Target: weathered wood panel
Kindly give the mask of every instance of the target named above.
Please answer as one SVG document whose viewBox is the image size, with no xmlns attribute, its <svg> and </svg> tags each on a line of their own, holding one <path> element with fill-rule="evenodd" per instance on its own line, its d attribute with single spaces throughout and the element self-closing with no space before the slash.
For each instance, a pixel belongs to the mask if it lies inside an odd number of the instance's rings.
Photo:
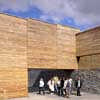
<svg viewBox="0 0 100 100">
<path fill-rule="evenodd" d="M 100 69 L 100 54 L 95 54 L 97 55 L 92 55 L 92 68 L 95 69 Z"/>
<path fill-rule="evenodd" d="M 84 57 L 80 57 L 79 64 L 79 69 L 91 69 L 92 67 L 92 56 L 82 56 Z"/>
<path fill-rule="evenodd" d="M 77 56 L 79 56 L 91 54 L 93 53 L 93 44 L 94 34 L 95 36 L 94 32 L 89 32 L 87 31 L 86 33 L 82 33 L 81 35 L 81 33 L 78 35 L 76 35 L 76 39 L 77 51 Z"/>
<path fill-rule="evenodd" d="M 75 33 L 79 32 L 78 31 L 78 30 L 72 28 L 60 26 L 58 25 L 54 25 L 38 21 L 30 19 L 26 21 L 26 20 L 10 16 L 2 14 L 0 14 L 0 88 L 2 88 L 5 90 L 8 97 L 17 97 L 26 96 L 27 94 L 27 68 L 52 69 L 76 69 L 78 68 L 76 60 L 76 46 Z"/>
<path fill-rule="evenodd" d="M 28 64 L 29 68 L 40 68 L 61 69 L 75 69 L 79 67 L 77 67 L 76 56 L 76 46 L 75 33 L 80 32 L 77 30 L 72 28 L 60 26 L 61 25 L 54 25 L 45 23 L 38 21 L 34 21 L 36 20 L 29 19 L 28 22 Z"/>
<path fill-rule="evenodd" d="M 0 89 L 4 90 L 5 92 L 6 98 L 10 98 L 17 97 L 27 96 L 28 95 L 27 92 L 27 81 L 28 83 L 27 76 L 28 78 L 27 74 L 28 76 L 27 71 L 27 69 L 15 68 L 0 68 Z"/>
<path fill-rule="evenodd" d="M 80 33 L 76 35 L 76 39 L 77 43 L 76 41 L 77 49 L 77 56 L 81 56 L 95 54 L 100 53 L 100 27 L 96 27 L 98 28 L 91 29 L 87 31 Z"/>
<path fill-rule="evenodd" d="M 50 68 L 56 68 L 57 57 L 56 56 L 57 47 L 56 42 L 56 25 L 52 25 L 47 23 L 45 23 L 38 21 L 29 19 L 28 22 L 28 64 L 29 68 L 47 68 L 45 69 Z"/>
<path fill-rule="evenodd" d="M 18 67 L 23 68 L 27 67 L 27 32 L 26 34 L 27 26 L 26 28 L 27 22 L 25 20 L 18 18 L 6 15 L 0 14 L 0 68 L 3 67 Z"/>
<path fill-rule="evenodd" d="M 6 90 L 6 95 L 8 98 L 15 97 L 27 96 L 27 69 L 25 69 L 27 66 L 27 31 L 26 33 L 27 27 L 27 22 L 26 20 L 14 17 L 2 14 L 0 14 L 0 88 L 2 88 L 2 90 Z"/>
<path fill-rule="evenodd" d="M 93 50 L 94 54 L 99 53 L 100 53 L 100 28 L 99 26 L 98 30 L 95 30 L 95 34 L 93 43 L 93 47 L 94 51 Z"/>
<path fill-rule="evenodd" d="M 80 68 L 84 69 L 88 68 L 89 69 L 100 68 L 100 27 L 96 27 L 96 28 L 88 30 L 88 31 L 83 32 L 76 35 L 76 37 L 77 43 L 76 41 L 77 49 L 77 56 L 80 56 L 79 69 L 82 69 Z"/>
<path fill-rule="evenodd" d="M 79 69 L 100 69 L 100 54 L 95 54 L 97 55 L 84 56 L 80 57 L 79 63 L 79 67 L 78 65 Z"/>
<path fill-rule="evenodd" d="M 26 20 L 24 19 L 19 18 L 7 15 L 4 14 L 0 14 L 0 30 L 5 30 L 3 31 L 18 33 L 16 34 L 24 35 L 26 32 L 27 29 L 26 26 L 27 28 L 26 24 Z M 23 33 L 24 33 L 24 34 L 23 34 Z"/>
<path fill-rule="evenodd" d="M 78 68 L 77 64 L 76 55 L 76 43 L 75 34 L 79 31 L 72 28 L 66 27 L 59 25 L 57 25 L 57 67 L 64 69 L 77 69 Z"/>
</svg>

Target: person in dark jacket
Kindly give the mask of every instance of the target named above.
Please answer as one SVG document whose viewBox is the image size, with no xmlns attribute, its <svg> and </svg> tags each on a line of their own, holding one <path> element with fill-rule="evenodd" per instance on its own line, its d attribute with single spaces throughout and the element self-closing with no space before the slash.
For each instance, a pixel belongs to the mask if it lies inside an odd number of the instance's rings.
<svg viewBox="0 0 100 100">
<path fill-rule="evenodd" d="M 64 78 L 62 78 L 60 82 L 61 90 L 61 96 L 64 96 L 64 92 L 63 94 L 64 90 L 63 88 L 64 86 Z"/>
<path fill-rule="evenodd" d="M 83 83 L 80 77 L 77 77 L 79 78 L 75 81 L 75 85 L 77 90 L 77 96 L 81 96 L 80 90 L 82 86 L 82 82 Z"/>
</svg>

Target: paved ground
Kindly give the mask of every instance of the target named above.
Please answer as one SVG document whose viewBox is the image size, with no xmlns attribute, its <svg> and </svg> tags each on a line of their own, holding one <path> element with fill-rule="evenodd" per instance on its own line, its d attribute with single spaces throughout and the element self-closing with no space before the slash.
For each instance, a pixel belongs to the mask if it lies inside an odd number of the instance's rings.
<svg viewBox="0 0 100 100">
<path fill-rule="evenodd" d="M 83 93 L 83 95 L 79 97 L 75 96 L 76 95 L 71 95 L 70 98 L 67 98 L 59 97 L 55 95 L 46 94 L 45 96 L 40 95 L 36 94 L 30 93 L 28 97 L 20 98 L 8 99 L 11 100 L 67 100 L 65 99 L 72 100 L 100 100 L 100 95 L 92 94 Z"/>
</svg>

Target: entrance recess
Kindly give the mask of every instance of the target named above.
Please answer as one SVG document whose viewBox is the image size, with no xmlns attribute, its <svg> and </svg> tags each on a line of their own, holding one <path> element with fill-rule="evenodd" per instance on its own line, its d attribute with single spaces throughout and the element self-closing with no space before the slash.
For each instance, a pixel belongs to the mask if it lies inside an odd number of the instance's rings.
<svg viewBox="0 0 100 100">
<path fill-rule="evenodd" d="M 61 78 L 62 77 L 70 77 L 70 76 L 73 71 L 74 70 L 64 70 L 60 69 L 58 70 L 54 69 L 56 70 L 52 69 L 28 69 L 28 88 L 29 92 L 33 92 L 38 90 L 39 79 L 42 78 L 43 78 L 45 82 L 45 86 L 47 89 L 47 84 L 48 80 L 55 76 L 57 76 Z"/>
</svg>

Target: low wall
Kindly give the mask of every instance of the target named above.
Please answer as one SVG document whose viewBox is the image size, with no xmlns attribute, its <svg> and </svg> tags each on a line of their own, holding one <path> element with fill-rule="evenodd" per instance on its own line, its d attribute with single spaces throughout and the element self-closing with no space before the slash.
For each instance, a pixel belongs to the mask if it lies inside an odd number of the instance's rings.
<svg viewBox="0 0 100 100">
<path fill-rule="evenodd" d="M 100 94 L 100 69 L 95 69 L 93 70 L 85 70 L 73 71 L 72 75 L 71 75 L 73 78 L 74 80 L 79 74 L 79 77 L 80 75 L 83 80 L 83 85 L 82 90 L 86 92 L 95 93 L 96 93 Z"/>
</svg>

